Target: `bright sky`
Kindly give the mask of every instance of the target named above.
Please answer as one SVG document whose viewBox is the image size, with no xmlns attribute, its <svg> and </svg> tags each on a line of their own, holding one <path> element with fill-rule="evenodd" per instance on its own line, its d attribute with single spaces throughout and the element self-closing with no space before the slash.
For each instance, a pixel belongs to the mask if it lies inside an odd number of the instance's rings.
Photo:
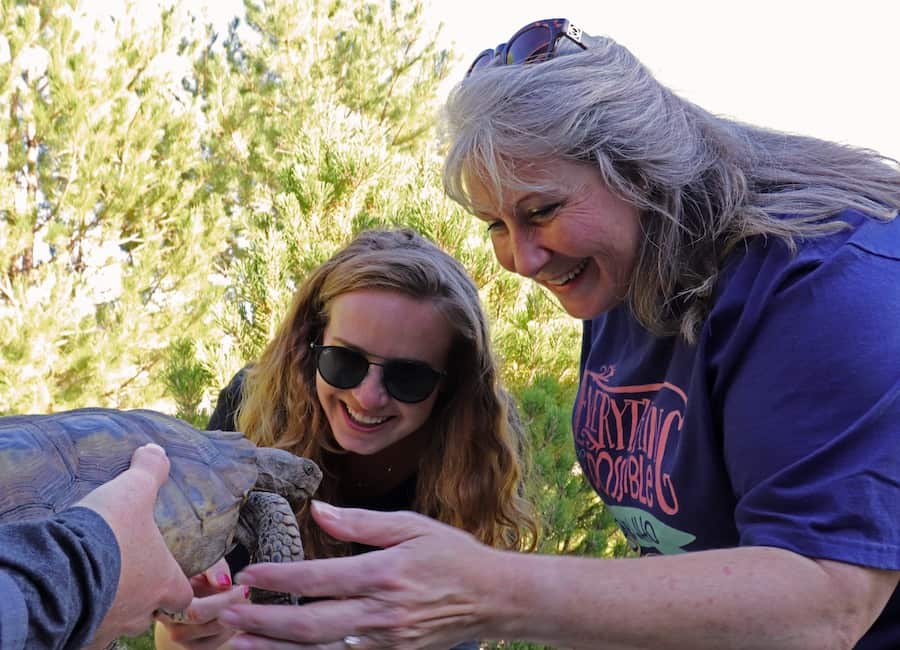
<svg viewBox="0 0 900 650">
<path fill-rule="evenodd" d="M 445 24 L 444 35 L 458 44 L 455 49 L 464 56 L 453 79 L 459 80 L 475 54 L 508 39 L 522 25 L 537 19 L 565 17 L 589 33 L 610 36 L 636 54 L 661 81 L 686 98 L 715 113 L 764 126 L 872 148 L 900 160 L 900 3 L 895 0 L 758 0 L 739 2 L 724 0 L 632 0 L 616 2 L 549 0 L 431 0 L 430 17 Z"/>
<path fill-rule="evenodd" d="M 589 33 L 610 35 L 637 55 L 659 79 L 681 95 L 715 113 L 764 126 L 876 149 L 900 160 L 900 2 L 896 0 L 670 0 L 542 0 L 425 0 L 430 23 L 444 22 L 444 36 L 462 58 L 452 78 L 458 81 L 476 53 L 505 40 L 524 24 L 540 18 L 566 17 Z M 223 24 L 242 7 L 242 0 L 133 0 L 139 6 L 175 2 L 195 8 L 206 7 L 213 20 L 220 15 Z M 122 0 L 84 0 L 96 10 L 109 11 Z"/>
</svg>

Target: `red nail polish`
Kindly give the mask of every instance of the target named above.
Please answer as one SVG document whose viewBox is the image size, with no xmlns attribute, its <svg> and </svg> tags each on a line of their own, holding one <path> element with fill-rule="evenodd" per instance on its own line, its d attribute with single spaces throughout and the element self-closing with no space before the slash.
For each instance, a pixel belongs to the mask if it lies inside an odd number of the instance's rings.
<svg viewBox="0 0 900 650">
<path fill-rule="evenodd" d="M 245 599 L 249 599 L 250 591 L 250 587 L 245 585 L 244 587 L 243 585 L 243 594 Z"/>
<path fill-rule="evenodd" d="M 220 574 L 217 579 L 219 585 L 224 587 L 231 586 L 232 582 L 230 576 L 226 574 Z"/>
</svg>

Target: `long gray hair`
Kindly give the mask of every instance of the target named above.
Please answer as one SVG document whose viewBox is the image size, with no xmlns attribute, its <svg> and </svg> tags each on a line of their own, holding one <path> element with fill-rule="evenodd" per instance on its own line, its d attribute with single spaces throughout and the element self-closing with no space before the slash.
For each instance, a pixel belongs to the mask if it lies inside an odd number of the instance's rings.
<svg viewBox="0 0 900 650">
<path fill-rule="evenodd" d="M 713 291 L 726 255 L 745 239 L 756 235 L 780 237 L 793 250 L 797 239 L 825 234 L 848 226 L 833 215 L 850 207 L 877 219 L 895 219 L 900 205 L 900 167 L 896 161 L 873 152 L 812 138 L 771 131 L 718 117 L 683 99 L 657 81 L 627 49 L 608 38 L 588 37 L 589 49 L 532 65 L 492 66 L 479 70 L 455 87 L 448 98 L 444 114 L 449 143 L 443 182 L 449 196 L 471 211 L 466 179 L 477 178 L 501 201 L 503 188 L 541 190 L 540 182 L 523 180 L 518 163 L 562 159 L 595 165 L 609 189 L 641 209 L 643 237 L 627 299 L 636 317 L 650 331 L 662 336 L 679 334 L 692 343 L 710 308 Z"/>
</svg>

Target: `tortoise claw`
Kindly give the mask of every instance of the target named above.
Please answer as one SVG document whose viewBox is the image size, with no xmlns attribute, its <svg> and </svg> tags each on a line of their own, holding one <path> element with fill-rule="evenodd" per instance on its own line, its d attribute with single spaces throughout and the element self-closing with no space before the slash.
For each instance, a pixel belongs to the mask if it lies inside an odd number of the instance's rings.
<svg viewBox="0 0 900 650">
<path fill-rule="evenodd" d="M 159 616 L 165 617 L 170 621 L 176 623 L 185 623 L 190 622 L 190 619 L 186 613 L 186 611 L 179 611 L 175 612 L 160 608 L 154 611 L 154 616 L 161 617 Z"/>
</svg>

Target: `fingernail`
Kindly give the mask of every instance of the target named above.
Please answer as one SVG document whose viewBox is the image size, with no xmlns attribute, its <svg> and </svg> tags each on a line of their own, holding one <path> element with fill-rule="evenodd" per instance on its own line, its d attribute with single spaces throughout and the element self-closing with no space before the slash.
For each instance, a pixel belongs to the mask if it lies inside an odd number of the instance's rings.
<svg viewBox="0 0 900 650">
<path fill-rule="evenodd" d="M 249 599 L 250 593 L 250 587 L 245 585 L 243 587 L 243 595 L 244 599 Z"/>
<path fill-rule="evenodd" d="M 231 577 L 226 573 L 222 573 L 217 575 L 216 579 L 218 585 L 224 587 L 231 586 L 232 582 L 231 581 Z"/>
<path fill-rule="evenodd" d="M 166 455 L 165 449 L 161 446 L 155 443 L 147 443 L 141 447 L 150 450 L 154 450 L 162 454 L 162 455 Z"/>
<path fill-rule="evenodd" d="M 337 509 L 327 503 L 317 500 L 313 500 L 312 504 L 312 508 L 316 513 L 316 514 L 322 518 L 327 518 L 335 522 L 339 517 Z"/>
</svg>

